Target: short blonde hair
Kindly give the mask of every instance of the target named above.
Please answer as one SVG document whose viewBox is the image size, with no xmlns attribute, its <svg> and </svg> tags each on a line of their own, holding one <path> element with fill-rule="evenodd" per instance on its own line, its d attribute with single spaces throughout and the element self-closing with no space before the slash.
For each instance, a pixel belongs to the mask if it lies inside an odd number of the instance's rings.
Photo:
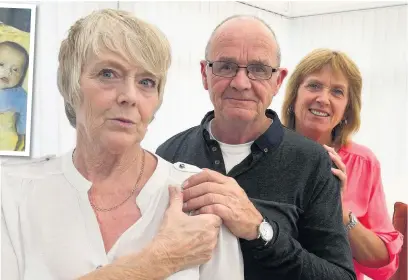
<svg viewBox="0 0 408 280">
<path fill-rule="evenodd" d="M 332 132 L 334 144 L 342 146 L 348 144 L 352 135 L 359 130 L 361 121 L 360 117 L 361 107 L 362 76 L 357 66 L 345 53 L 328 49 L 316 49 L 304 57 L 299 63 L 290 77 L 287 84 L 285 95 L 281 112 L 282 124 L 291 129 L 295 129 L 295 117 L 293 107 L 295 103 L 298 91 L 300 85 L 307 76 L 320 70 L 328 64 L 335 72 L 341 73 L 345 76 L 349 83 L 348 92 L 348 103 L 344 114 L 345 122 L 342 122 L 335 127 Z"/>
<path fill-rule="evenodd" d="M 59 64 L 57 75 L 57 82 L 59 90 L 64 99 L 66 114 L 72 126 L 76 127 L 76 114 L 75 110 L 81 99 L 79 82 L 83 67 L 93 55 L 97 56 L 102 51 L 107 50 L 118 54 L 128 61 L 141 67 L 145 70 L 158 78 L 159 106 L 161 105 L 167 76 L 167 72 L 171 64 L 171 49 L 170 44 L 165 35 L 155 26 L 135 17 L 130 13 L 123 11 L 111 9 L 105 9 L 96 11 L 87 16 L 76 21 L 69 31 L 67 38 L 62 41 L 58 58 Z"/>
</svg>

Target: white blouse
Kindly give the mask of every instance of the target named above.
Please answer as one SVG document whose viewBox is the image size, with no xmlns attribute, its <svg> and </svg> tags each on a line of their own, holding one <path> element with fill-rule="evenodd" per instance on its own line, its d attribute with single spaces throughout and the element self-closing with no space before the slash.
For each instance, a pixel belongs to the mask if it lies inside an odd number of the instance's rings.
<svg viewBox="0 0 408 280">
<path fill-rule="evenodd" d="M 156 235 L 169 202 L 168 184 L 180 185 L 186 178 L 200 171 L 197 167 L 180 163 L 172 164 L 156 155 L 158 162 L 156 170 L 136 198 L 136 202 L 142 214 L 141 218 L 123 233 L 108 253 L 106 253 L 96 217 L 89 201 L 88 194 L 91 184 L 77 170 L 72 163 L 72 151 L 60 157 L 54 157 L 22 163 L 4 163 L 1 171 L 1 206 L 2 210 L 1 223 L 1 261 L 1 279 L 10 280 L 73 280 L 94 270 L 98 267 L 114 262 L 118 257 L 138 252 Z M 223 225 L 220 231 L 218 243 L 211 260 L 205 264 L 178 272 L 167 279 L 176 280 L 207 280 L 244 279 L 242 255 L 238 239 Z"/>
</svg>

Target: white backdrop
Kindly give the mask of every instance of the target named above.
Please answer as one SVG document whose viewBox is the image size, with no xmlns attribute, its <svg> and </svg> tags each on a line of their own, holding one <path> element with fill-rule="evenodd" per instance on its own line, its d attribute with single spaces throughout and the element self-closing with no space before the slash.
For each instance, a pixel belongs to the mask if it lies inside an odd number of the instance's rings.
<svg viewBox="0 0 408 280">
<path fill-rule="evenodd" d="M 317 47 L 330 47 L 345 51 L 353 58 L 360 67 L 364 77 L 362 127 L 355 140 L 370 147 L 380 160 L 383 170 L 383 180 L 386 191 L 389 211 L 392 214 L 392 204 L 398 200 L 408 202 L 407 190 L 408 186 L 408 127 L 407 48 L 407 6 L 394 7 L 290 19 L 236 2 L 120 2 L 38 2 L 36 33 L 37 31 L 35 66 L 33 119 L 32 157 L 38 157 L 50 154 L 60 154 L 74 147 L 75 133 L 66 119 L 61 98 L 56 85 L 57 56 L 60 42 L 66 35 L 68 29 L 78 18 L 86 15 L 93 10 L 107 7 L 127 10 L 155 24 L 165 32 L 172 44 L 174 58 L 165 92 L 164 102 L 149 130 L 143 144 L 145 148 L 154 151 L 157 146 L 174 134 L 199 123 L 204 114 L 212 108 L 206 92 L 202 89 L 200 75 L 199 61 L 203 58 L 205 45 L 212 30 L 223 19 L 234 14 L 254 14 L 265 20 L 275 30 L 282 49 L 282 66 L 292 71 L 296 63 L 308 52 Z M 283 87 L 270 107 L 279 113 L 284 91 Z"/>
</svg>

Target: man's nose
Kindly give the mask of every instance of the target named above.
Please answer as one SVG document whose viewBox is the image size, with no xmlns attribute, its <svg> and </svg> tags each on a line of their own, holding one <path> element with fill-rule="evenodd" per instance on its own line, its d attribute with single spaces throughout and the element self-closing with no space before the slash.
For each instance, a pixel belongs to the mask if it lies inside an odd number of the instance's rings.
<svg viewBox="0 0 408 280">
<path fill-rule="evenodd" d="M 239 68 L 236 74 L 236 76 L 232 79 L 231 83 L 231 87 L 237 90 L 238 91 L 243 91 L 247 90 L 251 88 L 251 82 L 249 78 L 248 79 L 247 69 L 245 68 Z"/>
</svg>

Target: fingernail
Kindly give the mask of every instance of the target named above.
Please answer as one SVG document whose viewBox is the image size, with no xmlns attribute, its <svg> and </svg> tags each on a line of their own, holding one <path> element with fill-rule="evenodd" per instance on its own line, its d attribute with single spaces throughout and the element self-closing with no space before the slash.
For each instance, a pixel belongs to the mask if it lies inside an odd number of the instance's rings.
<svg viewBox="0 0 408 280">
<path fill-rule="evenodd" d="M 170 190 L 172 194 L 179 192 L 178 191 L 178 187 L 174 186 L 175 185 L 170 185 Z"/>
<path fill-rule="evenodd" d="M 174 197 L 175 195 L 174 188 L 173 187 L 169 187 L 169 197 Z"/>
<path fill-rule="evenodd" d="M 188 180 L 187 180 L 183 182 L 182 187 L 183 188 L 187 187 L 188 183 Z"/>
<path fill-rule="evenodd" d="M 183 203 L 183 208 L 186 208 L 187 207 L 187 203 Z"/>
</svg>

